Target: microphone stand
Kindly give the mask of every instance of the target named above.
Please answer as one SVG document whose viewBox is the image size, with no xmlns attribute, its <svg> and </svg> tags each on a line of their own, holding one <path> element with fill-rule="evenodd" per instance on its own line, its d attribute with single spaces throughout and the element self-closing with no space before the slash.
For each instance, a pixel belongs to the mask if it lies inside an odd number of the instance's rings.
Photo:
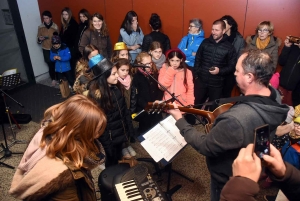
<svg viewBox="0 0 300 201">
<path fill-rule="evenodd" d="M 156 79 L 148 72 L 147 72 L 145 68 L 149 68 L 150 67 L 140 64 L 139 63 L 139 67 L 143 69 L 143 71 L 157 83 L 160 87 L 161 88 L 169 94 L 172 98 L 169 100 L 167 101 L 171 101 L 174 102 L 175 100 L 184 107 L 188 107 L 190 106 L 185 106 L 177 97 L 179 96 L 175 96 L 175 94 L 170 92 L 166 87 L 165 87 Z M 192 114 L 197 120 L 201 123 L 201 120 L 196 115 Z"/>
</svg>

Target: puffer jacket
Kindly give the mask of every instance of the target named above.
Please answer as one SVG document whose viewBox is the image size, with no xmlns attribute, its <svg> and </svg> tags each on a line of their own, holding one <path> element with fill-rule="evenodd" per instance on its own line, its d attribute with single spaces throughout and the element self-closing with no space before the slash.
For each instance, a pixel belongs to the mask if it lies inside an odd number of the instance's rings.
<svg viewBox="0 0 300 201">
<path fill-rule="evenodd" d="M 234 72 L 237 58 L 235 50 L 231 43 L 227 39 L 228 35 L 223 35 L 223 37 L 217 44 L 212 36 L 204 40 L 200 46 L 197 52 L 196 57 L 193 74 L 195 78 L 199 78 L 205 83 L 209 86 L 214 87 L 220 87 L 223 85 L 223 81 L 226 75 Z M 215 75 L 210 74 L 209 68 L 215 66 L 219 68 L 219 74 Z"/>
<path fill-rule="evenodd" d="M 69 49 L 65 44 L 61 44 L 61 47 L 58 49 L 54 49 L 53 47 L 50 51 L 50 60 L 53 62 L 55 62 L 55 72 L 57 72 L 61 73 L 66 72 L 70 70 L 71 70 L 70 62 L 71 56 L 70 50 Z M 54 56 L 58 56 L 62 59 L 60 60 L 54 60 Z"/>
<path fill-rule="evenodd" d="M 110 59 L 112 55 L 112 45 L 111 40 L 109 36 L 103 36 L 99 33 L 90 29 L 88 29 L 83 33 L 79 46 L 79 50 L 82 55 L 84 49 L 86 45 L 93 45 L 98 48 L 99 52 L 99 54 L 103 55 L 105 58 Z"/>
<path fill-rule="evenodd" d="M 178 47 L 186 56 L 186 64 L 191 67 L 194 67 L 195 60 L 195 56 L 192 55 L 193 52 L 196 53 L 203 40 L 205 39 L 204 36 L 204 32 L 202 29 L 197 35 L 189 34 L 187 36 L 183 37 L 181 41 L 178 46 Z"/>
<path fill-rule="evenodd" d="M 168 65 L 164 64 L 160 70 L 159 79 L 158 79 L 160 83 L 164 86 L 172 93 L 177 97 L 180 102 L 186 106 L 189 105 L 194 105 L 194 98 L 195 100 L 194 93 L 194 86 L 192 73 L 191 71 L 187 69 L 187 76 L 186 74 L 187 82 L 187 90 L 183 83 L 184 79 L 184 71 L 183 69 L 177 70 L 172 69 L 174 68 L 168 66 Z M 164 91 L 164 95 L 163 100 L 168 100 L 172 98 L 170 94 Z M 179 104 L 178 101 L 177 104 Z"/>
<path fill-rule="evenodd" d="M 110 110 L 105 112 L 107 119 L 107 124 L 106 128 L 104 132 L 100 137 L 99 139 L 105 150 L 112 145 L 116 145 L 121 144 L 124 142 L 128 141 L 129 136 L 135 131 L 133 129 L 131 117 L 127 108 L 124 97 L 118 87 L 114 86 L 110 87 L 111 92 L 111 96 L 113 105 L 113 109 Z"/>
<path fill-rule="evenodd" d="M 127 91 L 124 87 L 124 94 L 125 100 L 127 107 L 127 109 L 129 109 L 131 114 L 135 112 L 136 111 L 137 99 L 137 90 L 135 86 L 131 83 L 131 85 L 129 89 Z"/>
<path fill-rule="evenodd" d="M 290 46 L 292 47 L 286 47 L 285 45 L 279 57 L 278 63 L 283 67 L 280 73 L 280 86 L 288 90 L 293 91 L 297 85 L 300 81 L 300 48 L 295 45 Z"/>
<path fill-rule="evenodd" d="M 170 42 L 170 40 L 168 36 L 159 31 L 152 31 L 151 33 L 144 36 L 142 47 L 142 51 L 148 52 L 150 49 L 151 44 L 153 41 L 157 41 L 160 42 L 163 48 L 163 52 L 164 52 L 168 51 L 171 47 Z"/>
<path fill-rule="evenodd" d="M 278 58 L 278 50 L 282 42 L 280 38 L 277 38 L 273 36 L 270 36 L 270 41 L 266 48 L 261 51 L 267 52 L 271 57 L 273 62 L 274 73 L 277 66 Z M 256 46 L 256 40 L 258 36 L 256 35 L 251 35 L 253 36 L 248 36 L 246 39 L 247 46 L 246 48 L 247 50 L 254 49 L 258 49 Z"/>
</svg>

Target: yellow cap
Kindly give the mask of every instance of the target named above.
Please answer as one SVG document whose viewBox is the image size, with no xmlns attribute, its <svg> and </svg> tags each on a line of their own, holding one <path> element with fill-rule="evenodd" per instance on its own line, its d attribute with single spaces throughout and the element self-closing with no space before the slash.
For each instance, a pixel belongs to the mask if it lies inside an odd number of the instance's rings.
<svg viewBox="0 0 300 201">
<path fill-rule="evenodd" d="M 300 116 L 299 116 L 295 118 L 294 121 L 296 123 L 300 124 Z"/>
<path fill-rule="evenodd" d="M 295 114 L 294 114 L 296 117 L 300 115 L 300 105 L 297 105 L 295 108 Z"/>
<path fill-rule="evenodd" d="M 114 50 L 127 50 L 128 49 L 125 43 L 123 42 L 119 42 L 114 45 Z"/>
</svg>

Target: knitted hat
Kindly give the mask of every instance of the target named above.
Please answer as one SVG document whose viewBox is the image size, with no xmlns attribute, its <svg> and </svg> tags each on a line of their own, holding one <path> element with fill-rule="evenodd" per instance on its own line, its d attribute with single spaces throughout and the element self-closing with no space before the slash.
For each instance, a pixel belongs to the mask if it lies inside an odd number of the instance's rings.
<svg viewBox="0 0 300 201">
<path fill-rule="evenodd" d="M 61 44 L 61 40 L 59 36 L 57 35 L 53 35 L 52 38 L 52 44 Z"/>
<path fill-rule="evenodd" d="M 186 59 L 186 55 L 178 48 L 173 48 L 169 50 L 166 52 L 166 58 L 167 60 L 168 56 L 171 52 L 175 52 L 179 53 L 183 55 L 183 59 L 182 59 L 184 63 Z"/>
<path fill-rule="evenodd" d="M 95 79 L 99 77 L 104 73 L 109 70 L 113 68 L 114 65 L 113 64 L 110 60 L 108 60 L 105 58 L 103 59 L 96 64 L 92 69 L 93 73 L 95 77 L 92 79 Z"/>
<path fill-rule="evenodd" d="M 127 50 L 128 49 L 125 43 L 123 42 L 119 42 L 114 45 L 114 50 Z"/>
</svg>

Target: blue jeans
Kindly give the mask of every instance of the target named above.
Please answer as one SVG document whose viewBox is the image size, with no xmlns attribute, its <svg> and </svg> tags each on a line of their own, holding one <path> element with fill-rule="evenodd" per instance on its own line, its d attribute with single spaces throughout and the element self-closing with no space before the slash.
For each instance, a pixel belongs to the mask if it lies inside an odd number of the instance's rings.
<svg viewBox="0 0 300 201">
<path fill-rule="evenodd" d="M 211 201 L 219 201 L 220 199 L 220 194 L 222 189 L 218 187 L 218 185 L 217 181 L 215 181 L 211 176 L 211 192 L 210 190 L 211 196 Z"/>
</svg>

